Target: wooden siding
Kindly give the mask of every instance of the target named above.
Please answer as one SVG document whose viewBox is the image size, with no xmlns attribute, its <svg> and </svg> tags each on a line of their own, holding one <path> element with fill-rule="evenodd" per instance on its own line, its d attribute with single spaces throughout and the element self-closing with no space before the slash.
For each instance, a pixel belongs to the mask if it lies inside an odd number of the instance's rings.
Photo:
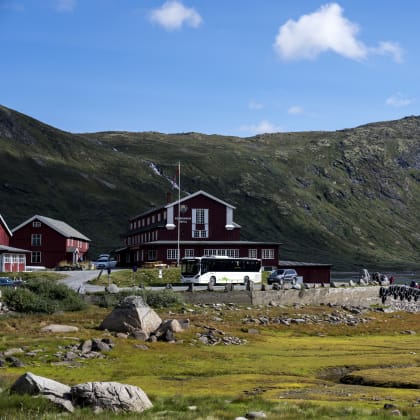
<svg viewBox="0 0 420 420">
<path fill-rule="evenodd" d="M 181 200 L 179 232 L 180 250 L 180 259 L 184 257 L 186 249 L 193 250 L 194 256 L 203 256 L 206 249 L 226 249 L 230 250 L 237 249 L 240 257 L 249 257 L 249 249 L 257 249 L 257 258 L 262 258 L 262 249 L 273 249 L 273 258 L 263 260 L 263 266 L 277 266 L 279 258 L 279 244 L 249 243 L 240 241 L 241 226 L 237 225 L 232 229 L 226 229 L 227 223 L 234 224 L 234 218 L 232 206 L 204 193 L 196 193 Z M 168 207 L 163 206 L 146 212 L 130 220 L 129 229 L 125 239 L 127 248 L 118 252 L 119 265 L 123 266 L 138 265 L 154 261 L 166 264 L 172 264 L 177 262 L 176 256 L 178 237 L 178 204 L 168 203 Z M 204 237 L 194 237 L 193 230 L 193 209 L 208 209 L 208 235 Z M 232 220 L 227 221 L 227 208 L 232 215 Z M 165 226 L 169 223 L 175 225 L 175 229 L 169 229 Z M 172 258 L 168 258 L 168 250 L 172 250 Z M 197 230 L 201 230 L 204 226 L 197 226 Z M 169 220 L 172 212 L 173 220 Z"/>
<path fill-rule="evenodd" d="M 10 237 L 8 232 L 5 226 L 0 222 L 0 245 L 9 246 L 10 242 Z"/>
<path fill-rule="evenodd" d="M 67 261 L 68 263 L 72 263 L 72 253 L 67 252 L 67 238 L 42 222 L 40 227 L 33 227 L 33 223 L 30 222 L 14 232 L 11 241 L 12 246 L 31 251 L 31 253 L 37 251 L 41 252 L 41 261 L 38 263 L 32 262 L 31 254 L 28 254 L 27 259 L 27 265 L 40 266 L 44 266 L 48 268 L 54 268 L 60 261 Z M 32 245 L 32 234 L 41 234 L 41 245 L 39 246 Z M 89 243 L 82 241 L 79 239 L 75 239 L 74 243 L 81 242 L 83 245 L 83 249 L 88 250 Z M 83 257 L 83 251 L 80 255 Z"/>
</svg>

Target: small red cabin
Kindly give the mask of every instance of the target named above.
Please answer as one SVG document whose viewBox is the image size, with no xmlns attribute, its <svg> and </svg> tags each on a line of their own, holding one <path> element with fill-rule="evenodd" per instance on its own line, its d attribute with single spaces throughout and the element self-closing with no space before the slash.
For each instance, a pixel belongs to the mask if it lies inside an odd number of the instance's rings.
<svg viewBox="0 0 420 420">
<path fill-rule="evenodd" d="M 90 239 L 63 221 L 56 220 L 45 216 L 36 215 L 11 230 L 13 234 L 11 241 L 12 245 L 30 250 L 30 266 L 43 266 L 49 268 L 57 266 L 60 262 L 65 261 L 70 264 L 76 264 L 80 261 L 84 260 L 89 248 Z"/>
</svg>

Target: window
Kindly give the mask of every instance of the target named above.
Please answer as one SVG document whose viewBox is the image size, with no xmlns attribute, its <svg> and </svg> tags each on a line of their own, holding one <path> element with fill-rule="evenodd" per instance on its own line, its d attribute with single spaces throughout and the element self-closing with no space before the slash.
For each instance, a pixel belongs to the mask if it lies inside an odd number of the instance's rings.
<svg viewBox="0 0 420 420">
<path fill-rule="evenodd" d="M 167 249 L 167 259 L 170 260 L 177 260 L 178 256 L 178 249 Z"/>
<path fill-rule="evenodd" d="M 262 249 L 262 259 L 274 259 L 274 249 Z"/>
<path fill-rule="evenodd" d="M 185 249 L 184 254 L 185 257 L 194 257 L 194 249 Z"/>
<path fill-rule="evenodd" d="M 205 249 L 204 252 L 204 256 L 227 256 L 233 258 L 238 258 L 239 256 L 239 249 Z"/>
<path fill-rule="evenodd" d="M 208 231 L 206 230 L 193 230 L 193 238 L 207 238 L 208 236 Z"/>
<path fill-rule="evenodd" d="M 129 263 L 130 263 L 130 255 L 128 252 L 125 257 L 126 257 L 125 259 L 126 261 L 124 262 Z"/>
<path fill-rule="evenodd" d="M 156 250 L 152 249 L 149 249 L 148 252 L 148 261 L 155 261 L 156 259 Z"/>
<path fill-rule="evenodd" d="M 42 238 L 41 234 L 32 234 L 31 237 L 31 245 L 34 246 L 41 246 L 41 238 Z"/>
<path fill-rule="evenodd" d="M 257 258 L 257 249 L 249 249 L 248 252 L 248 257 L 251 258 Z"/>
<path fill-rule="evenodd" d="M 151 220 L 152 224 L 156 223 L 155 222 L 155 215 L 152 215 Z"/>
<path fill-rule="evenodd" d="M 192 238 L 209 238 L 209 209 L 192 209 Z"/>
<path fill-rule="evenodd" d="M 198 224 L 205 224 L 205 209 L 196 209 L 196 219 L 195 223 Z"/>
<path fill-rule="evenodd" d="M 41 263 L 41 252 L 39 251 L 35 251 L 31 252 L 31 263 Z"/>
<path fill-rule="evenodd" d="M 41 222 L 37 221 L 33 221 L 32 225 L 34 228 L 38 228 L 41 227 Z"/>
<path fill-rule="evenodd" d="M 161 220 L 161 213 L 158 213 L 157 216 L 157 222 L 160 222 Z"/>
</svg>

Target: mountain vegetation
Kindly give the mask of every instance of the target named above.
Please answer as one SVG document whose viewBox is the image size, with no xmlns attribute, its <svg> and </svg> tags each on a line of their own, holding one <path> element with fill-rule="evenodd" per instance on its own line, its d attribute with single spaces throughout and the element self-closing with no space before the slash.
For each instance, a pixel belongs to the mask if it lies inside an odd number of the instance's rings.
<svg viewBox="0 0 420 420">
<path fill-rule="evenodd" d="M 395 121 L 373 123 L 354 128 L 330 132 L 303 132 L 264 134 L 246 138 L 195 133 L 164 134 L 156 132 L 107 132 L 75 134 L 62 131 L 5 107 L 0 107 L 0 212 L 11 229 L 36 213 L 65 221 L 92 239 L 92 258 L 99 252 L 108 251 L 122 246 L 121 236 L 127 231 L 129 218 L 164 203 L 169 191 L 175 199 L 178 193 L 172 186 L 177 163 L 181 162 L 181 194 L 203 190 L 235 206 L 234 221 L 242 226 L 242 239 L 247 240 L 280 242 L 280 259 L 333 264 L 333 269 L 369 268 L 374 269 L 418 269 L 420 265 L 420 117 L 412 116 Z"/>
</svg>

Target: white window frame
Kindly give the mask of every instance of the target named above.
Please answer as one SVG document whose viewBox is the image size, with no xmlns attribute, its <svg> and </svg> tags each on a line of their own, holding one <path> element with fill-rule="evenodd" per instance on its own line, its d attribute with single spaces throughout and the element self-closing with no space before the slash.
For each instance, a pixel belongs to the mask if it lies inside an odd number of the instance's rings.
<svg viewBox="0 0 420 420">
<path fill-rule="evenodd" d="M 41 251 L 32 251 L 31 254 L 31 263 L 41 263 Z"/>
<path fill-rule="evenodd" d="M 185 249 L 184 252 L 184 257 L 192 257 L 196 256 L 193 254 L 195 254 L 194 249 Z"/>
<path fill-rule="evenodd" d="M 32 223 L 32 227 L 37 228 L 41 227 L 41 222 L 39 221 L 33 221 Z"/>
<path fill-rule="evenodd" d="M 262 249 L 262 259 L 274 259 L 274 253 L 275 255 L 274 249 L 270 248 L 272 249 Z"/>
<path fill-rule="evenodd" d="M 248 258 L 259 258 L 257 257 L 258 255 L 258 250 L 256 249 L 248 249 Z"/>
<path fill-rule="evenodd" d="M 167 249 L 167 259 L 170 260 L 178 260 L 178 249 Z"/>
<path fill-rule="evenodd" d="M 35 233 L 37 234 L 31 234 L 31 246 L 41 246 L 42 244 L 42 234 Z"/>
</svg>

